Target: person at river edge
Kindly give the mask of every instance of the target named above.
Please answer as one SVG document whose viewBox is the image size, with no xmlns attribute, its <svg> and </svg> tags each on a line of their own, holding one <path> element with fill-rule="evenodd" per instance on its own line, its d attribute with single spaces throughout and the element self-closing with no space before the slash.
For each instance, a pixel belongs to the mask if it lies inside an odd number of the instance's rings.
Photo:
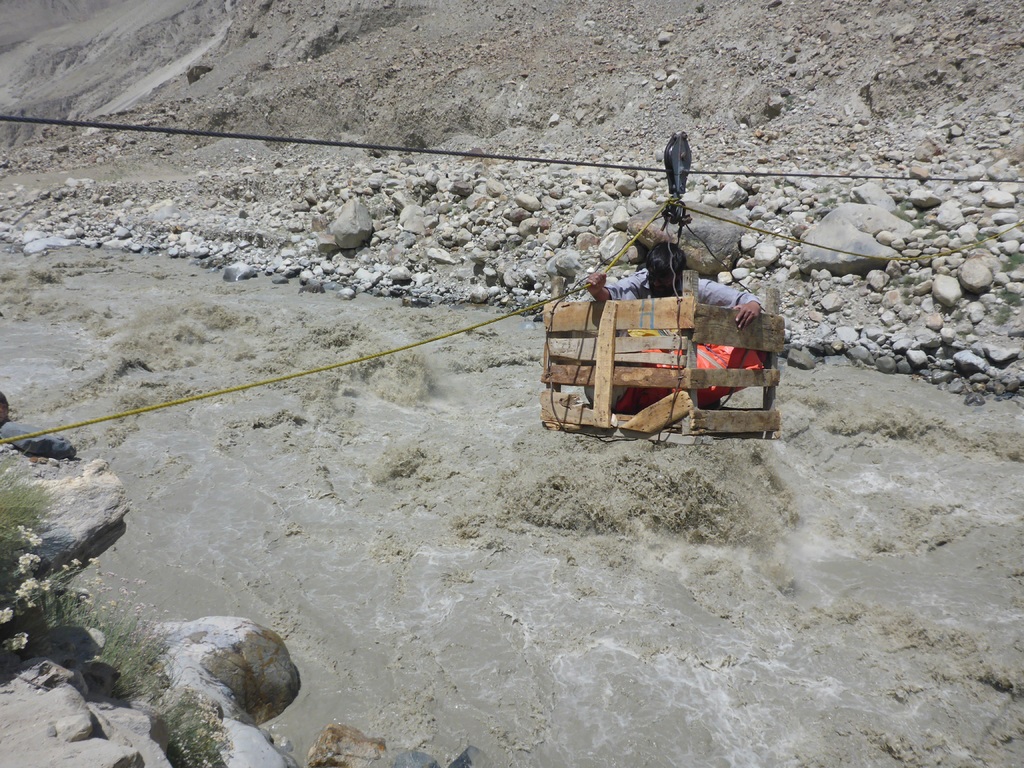
<svg viewBox="0 0 1024 768">
<path fill-rule="evenodd" d="M 607 273 L 596 272 L 587 276 L 585 286 L 592 297 L 597 301 L 671 297 L 681 294 L 682 275 L 686 268 L 686 258 L 679 246 L 672 243 L 662 242 L 653 247 L 648 255 L 645 268 L 613 284 L 607 284 Z M 699 278 L 697 299 L 700 303 L 736 308 L 735 319 L 738 328 L 743 328 L 750 324 L 762 311 L 760 299 L 752 293 L 740 291 L 704 278 Z"/>
<path fill-rule="evenodd" d="M 70 442 L 64 438 L 54 435 L 42 435 L 37 437 L 14 441 L 12 445 L 19 450 L 28 455 L 59 459 L 70 459 L 75 457 L 77 451 Z M 40 431 L 39 428 L 9 421 L 9 404 L 5 395 L 0 391 L 0 439 L 8 439 Z"/>
</svg>

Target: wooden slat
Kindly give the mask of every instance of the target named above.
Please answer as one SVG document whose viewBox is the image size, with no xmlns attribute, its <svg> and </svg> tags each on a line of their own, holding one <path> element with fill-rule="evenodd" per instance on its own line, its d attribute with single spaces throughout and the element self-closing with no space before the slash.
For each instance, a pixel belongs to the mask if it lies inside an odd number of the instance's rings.
<svg viewBox="0 0 1024 768">
<path fill-rule="evenodd" d="M 620 424 L 620 428 L 647 433 L 659 432 L 672 424 L 689 415 L 692 408 L 692 402 L 689 396 L 684 392 L 676 392 L 665 397 L 639 412 L 628 421 Z"/>
<path fill-rule="evenodd" d="M 674 388 L 679 386 L 681 370 L 672 368 L 661 368 L 616 366 L 612 378 L 612 386 L 629 386 Z M 546 384 L 555 384 L 569 386 L 595 386 L 594 366 L 551 364 L 542 374 L 541 381 Z"/>
<path fill-rule="evenodd" d="M 681 281 L 681 292 L 683 296 L 690 297 L 695 297 L 699 296 L 699 274 L 694 270 L 684 270 Z"/>
<path fill-rule="evenodd" d="M 773 315 L 779 312 L 781 298 L 780 289 L 776 286 L 769 286 L 765 294 L 764 310 Z M 767 411 L 773 409 L 775 404 L 776 392 L 775 386 L 771 386 L 764 389 L 762 400 L 762 408 Z M 768 369 L 778 369 L 778 354 L 775 352 L 769 352 L 765 361 L 765 367 Z"/>
<path fill-rule="evenodd" d="M 610 427 L 612 410 L 612 382 L 615 365 L 616 320 L 618 309 L 618 303 L 612 302 L 606 308 L 602 316 L 597 339 L 597 346 L 595 356 L 594 391 L 594 419 L 597 426 Z"/>
<path fill-rule="evenodd" d="M 654 368 L 646 366 L 632 367 L 617 365 L 612 376 L 612 386 L 619 386 L 702 389 L 714 386 L 735 387 L 764 387 L 777 386 L 780 380 L 780 372 L 776 370 L 718 369 L 702 369 Z M 552 364 L 542 375 L 542 383 L 570 386 L 596 386 L 595 366 L 566 365 Z"/>
<path fill-rule="evenodd" d="M 692 418 L 692 429 L 696 432 L 731 433 L 748 433 L 775 432 L 781 430 L 781 414 L 778 410 L 767 411 L 755 410 L 723 409 L 714 411 L 694 410 Z"/>
<path fill-rule="evenodd" d="M 621 354 L 616 354 L 616 362 L 625 366 L 648 366 L 657 365 L 676 368 L 681 367 L 681 362 L 686 358 L 679 355 L 666 353 L 638 352 L 637 353 Z"/>
<path fill-rule="evenodd" d="M 616 360 L 629 361 L 634 357 L 650 349 L 673 350 L 686 350 L 689 341 L 684 337 L 672 336 L 649 336 L 641 337 L 619 336 L 616 340 Z M 547 343 L 548 353 L 551 358 L 568 359 L 593 362 L 597 343 L 596 336 L 585 338 L 548 338 Z"/>
<path fill-rule="evenodd" d="M 777 370 L 717 369 L 697 369 L 692 371 L 687 371 L 684 380 L 689 382 L 689 386 L 698 389 L 703 389 L 713 386 L 720 386 L 736 388 L 757 387 L 769 387 L 778 385 L 781 373 Z"/>
<path fill-rule="evenodd" d="M 594 426 L 592 409 L 582 404 L 578 396 L 570 393 L 559 393 L 548 390 L 541 392 L 541 416 L 544 423 L 570 428 L 574 426 Z"/>
<path fill-rule="evenodd" d="M 639 329 L 659 330 L 692 329 L 695 303 L 692 297 L 671 298 L 647 299 L 612 302 L 563 302 L 549 305 L 545 308 L 544 319 L 545 329 L 550 332 L 577 331 L 596 331 L 600 324 L 600 319 L 605 307 L 613 303 L 618 305 L 616 326 L 618 330 Z"/>
<path fill-rule="evenodd" d="M 777 315 L 760 314 L 749 326 L 741 330 L 736 327 L 734 309 L 698 304 L 695 308 L 695 325 L 693 338 L 696 343 L 710 343 L 773 352 L 782 351 L 784 344 L 784 318 Z"/>
<path fill-rule="evenodd" d="M 585 301 L 571 302 L 559 302 L 546 305 L 544 311 L 544 327 L 549 332 L 574 331 L 590 331 L 596 333 L 600 322 L 600 317 L 603 312 L 607 302 L 597 302 Z"/>
<path fill-rule="evenodd" d="M 689 297 L 694 297 L 695 302 L 699 291 L 699 277 L 695 270 L 688 270 L 684 272 L 682 289 L 684 294 Z M 689 371 L 697 370 L 697 353 L 698 345 L 696 339 L 691 335 L 691 343 L 687 350 L 686 357 L 686 366 Z M 686 387 L 689 398 L 694 405 L 699 402 L 698 390 L 691 380 Z M 696 307 L 700 305 L 695 305 L 695 326 L 694 331 L 696 331 Z"/>
<path fill-rule="evenodd" d="M 676 367 L 683 358 L 677 355 L 665 353 L 637 352 L 622 353 L 618 352 L 618 342 L 614 359 L 617 364 L 625 366 L 660 365 Z M 561 364 L 594 365 L 594 356 L 580 358 L 573 355 L 550 355 L 550 359 Z"/>
<path fill-rule="evenodd" d="M 616 352 L 638 352 L 650 349 L 667 350 L 685 350 L 689 344 L 687 336 L 672 336 L 659 335 L 657 336 L 619 336 L 616 343 Z"/>
<path fill-rule="evenodd" d="M 596 337 L 588 338 L 548 338 L 546 342 L 546 350 L 550 359 L 569 359 L 589 362 L 593 362 L 596 349 Z"/>
</svg>

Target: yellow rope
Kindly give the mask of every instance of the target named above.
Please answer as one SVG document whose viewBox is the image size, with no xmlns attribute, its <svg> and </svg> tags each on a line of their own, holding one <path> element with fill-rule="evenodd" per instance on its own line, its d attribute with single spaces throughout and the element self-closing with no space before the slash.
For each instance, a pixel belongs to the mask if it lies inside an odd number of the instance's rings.
<svg viewBox="0 0 1024 768">
<path fill-rule="evenodd" d="M 483 321 L 467 327 L 384 351 L 316 368 L 182 398 L 34 432 L 0 440 L 0 445 L 21 441 L 56 432 L 68 431 L 109 421 L 121 419 L 158 410 L 242 391 L 341 368 L 398 353 L 463 334 L 535 310 L 584 290 L 586 286 L 578 286 L 567 291 L 559 297 L 548 299 L 503 315 Z M 658 211 L 637 234 L 630 239 L 604 270 L 609 271 L 673 200 L 661 205 Z"/>
</svg>

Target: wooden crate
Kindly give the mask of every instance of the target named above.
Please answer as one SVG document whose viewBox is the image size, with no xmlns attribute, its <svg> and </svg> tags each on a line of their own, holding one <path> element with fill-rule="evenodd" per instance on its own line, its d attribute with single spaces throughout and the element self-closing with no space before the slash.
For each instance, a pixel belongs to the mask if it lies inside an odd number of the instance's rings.
<svg viewBox="0 0 1024 768">
<path fill-rule="evenodd" d="M 696 303 L 697 273 L 687 272 L 683 297 L 603 302 L 557 302 L 546 306 L 544 317 L 546 332 L 542 379 L 547 388 L 541 394 L 541 418 L 547 428 L 611 436 L 701 442 L 721 437 L 777 438 L 781 429 L 781 416 L 775 405 L 775 392 L 780 380 L 777 357 L 784 344 L 784 319 L 778 315 L 778 290 L 769 288 L 762 314 L 742 331 L 735 326 L 734 310 Z M 697 347 L 701 344 L 716 344 L 766 352 L 764 370 L 697 368 Z M 698 409 L 698 390 L 714 386 L 762 389 L 761 407 Z M 613 408 L 623 387 L 668 388 L 672 393 L 635 414 L 616 413 Z M 628 333 L 642 331 L 659 335 L 633 337 Z M 584 391 L 565 391 L 566 386 Z"/>
</svg>

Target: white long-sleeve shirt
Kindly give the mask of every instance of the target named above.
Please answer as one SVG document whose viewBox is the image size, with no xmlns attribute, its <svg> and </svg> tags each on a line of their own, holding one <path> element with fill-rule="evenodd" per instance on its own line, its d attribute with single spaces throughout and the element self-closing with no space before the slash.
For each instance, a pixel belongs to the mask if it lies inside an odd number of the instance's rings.
<svg viewBox="0 0 1024 768">
<path fill-rule="evenodd" d="M 739 291 L 730 287 L 701 277 L 698 282 L 697 300 L 701 303 L 725 307 L 733 307 L 753 301 L 761 304 L 760 299 L 752 293 Z M 651 298 L 652 294 L 648 279 L 648 272 L 645 268 L 615 283 L 606 283 L 605 287 L 608 291 L 610 300 L 621 300 Z"/>
</svg>

